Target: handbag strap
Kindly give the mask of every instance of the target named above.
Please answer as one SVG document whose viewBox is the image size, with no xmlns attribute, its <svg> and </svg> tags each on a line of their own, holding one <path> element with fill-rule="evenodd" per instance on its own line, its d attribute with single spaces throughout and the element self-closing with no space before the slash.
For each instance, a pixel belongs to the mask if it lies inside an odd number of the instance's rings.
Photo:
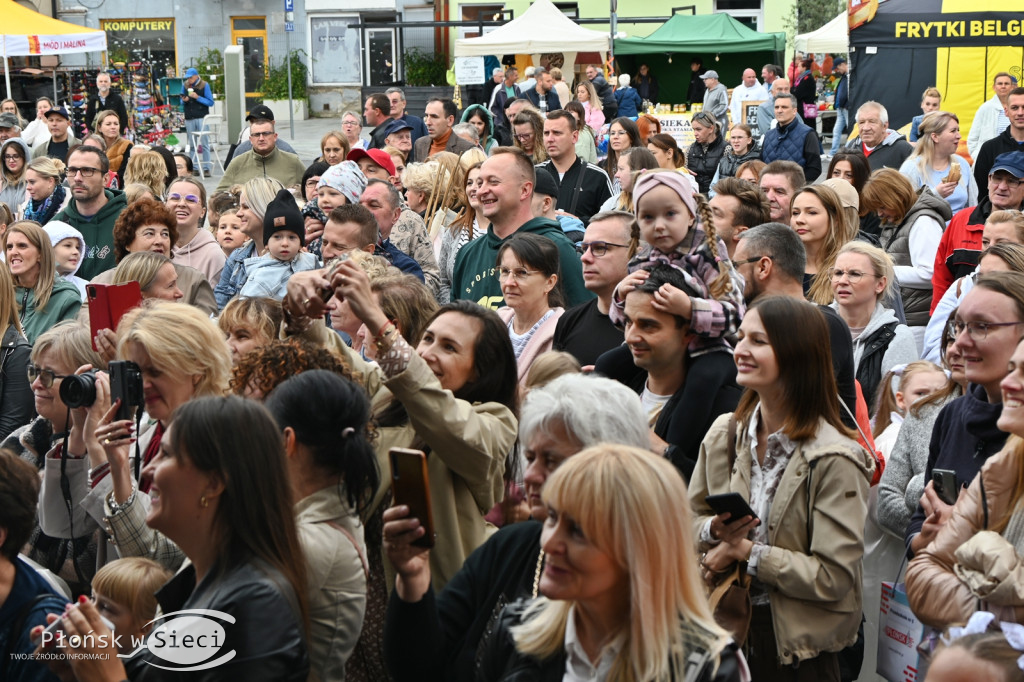
<svg viewBox="0 0 1024 682">
<path fill-rule="evenodd" d="M 989 523 L 989 514 L 987 500 L 983 478 L 983 472 L 980 468 L 978 474 L 983 516 L 983 529 L 988 531 Z"/>
<path fill-rule="evenodd" d="M 728 460 L 730 472 L 735 464 L 737 457 L 737 420 L 734 413 L 730 418 L 727 429 L 727 442 Z"/>
<path fill-rule="evenodd" d="M 349 540 L 355 548 L 363 566 L 364 575 L 369 579 L 369 566 L 363 550 L 352 534 L 345 528 L 336 522 L 329 520 L 323 522 L 344 534 Z"/>
</svg>

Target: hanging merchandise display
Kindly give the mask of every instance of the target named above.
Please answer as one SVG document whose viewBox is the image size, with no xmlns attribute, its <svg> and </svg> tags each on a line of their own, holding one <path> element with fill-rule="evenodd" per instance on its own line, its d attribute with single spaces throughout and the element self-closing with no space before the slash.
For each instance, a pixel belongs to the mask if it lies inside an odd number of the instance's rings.
<svg viewBox="0 0 1024 682">
<path fill-rule="evenodd" d="M 135 129 L 135 141 L 153 145 L 165 145 L 168 137 L 176 127 L 184 127 L 184 122 L 181 114 L 162 102 L 154 84 L 151 64 L 145 60 L 127 63 L 127 82 L 131 85 L 128 102 L 129 114 L 133 118 Z"/>
</svg>

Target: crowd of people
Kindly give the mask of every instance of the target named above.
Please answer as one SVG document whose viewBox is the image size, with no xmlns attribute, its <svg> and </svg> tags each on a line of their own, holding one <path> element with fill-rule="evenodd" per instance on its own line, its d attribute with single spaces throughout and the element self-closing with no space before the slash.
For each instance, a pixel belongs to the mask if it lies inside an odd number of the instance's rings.
<svg viewBox="0 0 1024 682">
<path fill-rule="evenodd" d="M 647 65 L 610 83 L 599 65 L 586 66 L 574 81 L 561 68 L 496 69 L 486 101 L 459 112 L 452 101 L 435 97 L 415 116 L 399 87 L 371 95 L 321 139 L 319 158 L 302 159 L 276 137 L 274 112 L 262 104 L 248 112 L 248 142 L 234 150 L 217 190 L 209 194 L 191 159 L 129 142 L 117 96 L 101 87 L 90 138 L 69 138 L 66 112 L 41 99 L 37 109 L 50 134 L 13 125 L 2 144 L 0 321 L 0 680 L 153 680 L 185 674 L 155 648 L 132 644 L 168 630 L 162 619 L 179 611 L 229 614 L 217 666 L 187 673 L 197 679 L 310 680 L 875 680 L 882 581 L 897 580 L 906 559 L 906 594 L 918 619 L 943 635 L 928 677 L 959 666 L 991 667 L 989 679 L 1020 680 L 1009 624 L 1022 622 L 1019 569 L 1024 553 L 1024 336 L 1024 89 L 995 78 L 997 113 L 975 116 L 973 164 L 958 153 L 960 122 L 929 88 L 910 141 L 890 128 L 884 103 L 867 101 L 853 115 L 859 134 L 825 155 L 804 107 L 808 63 L 745 70 L 730 99 L 716 72 L 695 61 L 689 96 L 705 106 L 691 118 L 696 142 L 685 150 L 643 109 L 660 91 Z M 396 449 L 419 452 L 422 504 L 392 467 Z M 196 72 L 182 88 L 190 131 L 201 120 L 207 86 Z M 136 284 L 139 298 L 112 320 L 104 287 Z M 738 118 L 744 102 L 762 100 L 756 128 Z M 745 595 L 742 618 L 729 616 L 725 588 Z"/>
</svg>

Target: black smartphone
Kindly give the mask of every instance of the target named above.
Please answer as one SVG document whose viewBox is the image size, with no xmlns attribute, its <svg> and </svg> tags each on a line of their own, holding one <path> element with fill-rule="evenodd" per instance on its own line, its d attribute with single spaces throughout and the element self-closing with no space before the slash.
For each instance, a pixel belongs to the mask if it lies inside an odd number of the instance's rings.
<svg viewBox="0 0 1024 682">
<path fill-rule="evenodd" d="M 757 518 L 756 514 L 751 508 L 746 500 L 737 492 L 723 494 L 711 495 L 705 497 L 705 502 L 718 514 L 730 513 L 731 517 L 725 522 L 728 525 L 738 520 L 747 516 Z"/>
<path fill-rule="evenodd" d="M 947 504 L 951 505 L 955 504 L 959 494 L 959 489 L 956 472 L 951 470 L 933 469 L 932 476 L 933 488 L 941 500 Z"/>
<path fill-rule="evenodd" d="M 418 519 L 425 532 L 423 536 L 412 542 L 413 545 L 431 548 L 435 543 L 435 537 L 426 456 L 423 451 L 401 448 L 390 448 L 389 455 L 394 503 L 409 506 L 410 516 Z"/>
</svg>

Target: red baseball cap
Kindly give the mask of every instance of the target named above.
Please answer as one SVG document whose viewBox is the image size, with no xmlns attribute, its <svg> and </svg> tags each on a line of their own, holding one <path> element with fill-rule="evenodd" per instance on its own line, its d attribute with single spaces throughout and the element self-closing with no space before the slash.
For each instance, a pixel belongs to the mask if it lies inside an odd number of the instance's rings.
<svg viewBox="0 0 1024 682">
<path fill-rule="evenodd" d="M 396 176 L 396 168 L 391 158 L 387 153 L 380 149 L 372 149 L 368 150 L 360 149 L 354 149 L 346 156 L 347 160 L 355 162 L 362 158 L 369 157 L 378 165 L 387 171 L 390 176 Z"/>
</svg>

